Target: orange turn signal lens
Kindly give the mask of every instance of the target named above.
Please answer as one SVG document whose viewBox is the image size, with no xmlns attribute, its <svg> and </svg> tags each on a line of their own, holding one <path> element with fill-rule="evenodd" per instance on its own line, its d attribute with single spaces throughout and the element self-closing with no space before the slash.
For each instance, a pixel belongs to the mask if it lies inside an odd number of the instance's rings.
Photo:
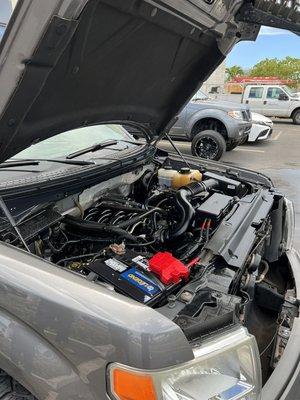
<svg viewBox="0 0 300 400">
<path fill-rule="evenodd" d="M 144 375 L 116 368 L 112 372 L 111 378 L 112 380 L 111 384 L 113 393 L 117 398 L 119 400 L 157 400 L 156 392 L 153 381 L 151 376 Z"/>
</svg>

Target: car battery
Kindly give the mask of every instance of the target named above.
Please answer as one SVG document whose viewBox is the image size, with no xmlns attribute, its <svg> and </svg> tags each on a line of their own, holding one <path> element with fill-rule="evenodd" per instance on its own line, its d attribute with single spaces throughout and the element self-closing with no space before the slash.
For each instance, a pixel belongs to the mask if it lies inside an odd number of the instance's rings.
<svg viewBox="0 0 300 400">
<path fill-rule="evenodd" d="M 90 263 L 87 267 L 88 269 L 98 275 L 101 280 L 114 286 L 115 290 L 144 304 L 155 303 L 155 301 L 160 299 L 163 293 L 168 288 L 162 284 L 156 276 L 148 270 L 148 259 L 130 250 L 127 250 L 124 255 L 110 254 L 106 257 L 100 258 Z"/>
</svg>

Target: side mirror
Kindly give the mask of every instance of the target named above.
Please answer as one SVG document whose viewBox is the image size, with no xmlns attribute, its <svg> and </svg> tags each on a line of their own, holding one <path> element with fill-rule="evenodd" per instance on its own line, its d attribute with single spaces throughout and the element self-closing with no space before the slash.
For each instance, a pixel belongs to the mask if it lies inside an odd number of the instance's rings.
<svg viewBox="0 0 300 400">
<path fill-rule="evenodd" d="M 285 93 L 280 93 L 278 99 L 282 101 L 286 101 L 290 99 L 289 98 Z"/>
</svg>

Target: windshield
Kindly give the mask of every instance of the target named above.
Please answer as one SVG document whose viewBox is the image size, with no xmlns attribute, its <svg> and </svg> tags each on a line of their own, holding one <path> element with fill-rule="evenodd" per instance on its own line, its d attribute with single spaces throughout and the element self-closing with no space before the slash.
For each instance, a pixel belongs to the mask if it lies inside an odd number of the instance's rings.
<svg viewBox="0 0 300 400">
<path fill-rule="evenodd" d="M 297 95 L 291 88 L 287 86 L 283 86 L 284 89 L 289 96 L 293 97 L 297 97 Z"/>
<path fill-rule="evenodd" d="M 70 154 L 78 151 L 84 148 L 95 145 L 102 142 L 113 139 L 118 140 L 134 141 L 133 137 L 120 125 L 95 125 L 76 129 L 65 132 L 35 144 L 17 154 L 13 158 L 13 160 L 20 159 L 47 159 L 64 158 Z"/>
</svg>

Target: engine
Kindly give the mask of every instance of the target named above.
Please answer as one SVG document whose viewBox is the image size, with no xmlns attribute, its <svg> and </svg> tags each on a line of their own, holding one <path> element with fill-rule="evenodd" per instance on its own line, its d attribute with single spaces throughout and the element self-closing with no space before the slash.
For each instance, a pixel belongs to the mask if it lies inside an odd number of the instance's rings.
<svg viewBox="0 0 300 400">
<path fill-rule="evenodd" d="M 113 191 L 101 197 L 90 207 L 85 210 L 81 209 L 81 217 L 67 214 L 51 227 L 47 236 L 34 243 L 39 254 L 62 267 L 83 275 L 104 285 L 108 288 L 149 306 L 162 307 L 187 284 L 202 275 L 204 270 L 208 268 L 210 261 L 202 262 L 206 256 L 206 247 L 223 218 L 230 213 L 236 202 L 246 189 L 241 183 L 222 176 L 209 173 L 202 175 L 183 167 L 170 181 L 161 173 L 148 173 L 131 188 L 129 193 L 125 196 Z"/>
</svg>

